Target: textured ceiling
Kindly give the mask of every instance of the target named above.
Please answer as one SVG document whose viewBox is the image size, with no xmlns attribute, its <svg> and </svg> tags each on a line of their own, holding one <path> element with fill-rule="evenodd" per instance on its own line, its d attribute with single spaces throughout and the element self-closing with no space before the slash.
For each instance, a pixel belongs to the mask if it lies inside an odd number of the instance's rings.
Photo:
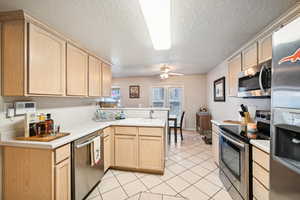
<svg viewBox="0 0 300 200">
<path fill-rule="evenodd" d="M 195 73 L 205 73 L 218 64 L 240 47 L 264 27 L 294 4 L 297 0 L 172 0 L 172 25 L 172 48 L 168 51 L 155 51 L 153 47 L 137 0 L 0 0 L 0 11 L 6 10 L 23 9 L 65 34 L 70 36 L 102 57 L 113 63 L 113 76 L 120 76 L 152 75 L 159 73 L 159 63 L 169 63 L 173 65 L 176 71 L 188 74 Z"/>
</svg>

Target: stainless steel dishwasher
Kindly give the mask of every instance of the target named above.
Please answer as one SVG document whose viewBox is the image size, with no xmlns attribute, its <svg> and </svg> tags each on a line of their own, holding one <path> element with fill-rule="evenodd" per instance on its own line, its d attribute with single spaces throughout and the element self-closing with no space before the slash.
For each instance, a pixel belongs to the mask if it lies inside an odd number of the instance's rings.
<svg viewBox="0 0 300 200">
<path fill-rule="evenodd" d="M 72 171 L 71 169 L 72 177 L 72 200 L 81 200 L 86 198 L 87 196 L 95 187 L 101 180 L 104 174 L 104 154 L 103 135 L 102 131 L 98 131 L 83 137 L 77 140 L 72 143 Z M 91 151 L 93 139 L 100 135 L 101 140 L 100 145 L 101 143 L 101 153 L 100 151 L 101 158 L 100 162 L 92 166 L 91 163 Z"/>
</svg>

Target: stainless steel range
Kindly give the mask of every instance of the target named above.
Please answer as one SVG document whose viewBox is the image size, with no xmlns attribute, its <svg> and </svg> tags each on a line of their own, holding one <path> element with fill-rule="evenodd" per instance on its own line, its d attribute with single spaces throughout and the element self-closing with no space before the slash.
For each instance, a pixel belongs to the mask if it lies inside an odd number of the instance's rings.
<svg viewBox="0 0 300 200">
<path fill-rule="evenodd" d="M 250 152 L 249 143 L 242 139 L 237 136 L 237 133 L 241 132 L 239 126 L 233 126 L 235 125 L 229 126 L 221 126 L 220 143 L 220 177 L 224 185 L 232 197 L 236 200 L 249 199 L 249 187 L 250 183 L 249 179 L 250 165 L 249 166 L 250 160 Z"/>
<path fill-rule="evenodd" d="M 250 144 L 250 140 L 240 126 L 234 125 L 224 125 L 220 127 L 221 131 L 220 138 L 220 177 L 225 187 L 231 196 L 235 200 L 247 200 L 252 199 L 252 186 L 251 182 L 252 172 L 252 149 Z M 260 121 L 257 123 L 258 127 L 258 139 L 269 139 L 270 133 L 270 124 L 267 123 L 268 120 L 264 119 L 264 122 Z"/>
</svg>

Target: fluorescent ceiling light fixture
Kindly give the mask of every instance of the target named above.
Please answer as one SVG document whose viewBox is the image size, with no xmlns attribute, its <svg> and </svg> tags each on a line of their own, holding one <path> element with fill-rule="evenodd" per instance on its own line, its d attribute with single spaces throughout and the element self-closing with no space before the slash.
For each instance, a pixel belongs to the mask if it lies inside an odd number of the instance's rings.
<svg viewBox="0 0 300 200">
<path fill-rule="evenodd" d="M 139 0 L 140 6 L 144 16 L 145 21 L 147 25 L 148 29 L 152 42 L 153 46 L 155 50 L 166 50 L 170 49 L 171 45 L 170 21 L 171 9 L 171 0 Z"/>
</svg>

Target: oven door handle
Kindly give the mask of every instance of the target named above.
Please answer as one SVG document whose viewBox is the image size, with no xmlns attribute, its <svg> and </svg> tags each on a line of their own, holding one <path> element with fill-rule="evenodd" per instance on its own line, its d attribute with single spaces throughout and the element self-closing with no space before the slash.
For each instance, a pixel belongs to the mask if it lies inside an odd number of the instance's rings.
<svg viewBox="0 0 300 200">
<path fill-rule="evenodd" d="M 239 147 L 244 149 L 245 147 L 246 146 L 242 143 L 240 143 L 227 136 L 221 132 L 222 133 L 220 133 L 222 137 L 223 137 L 232 143 L 238 146 Z"/>
<path fill-rule="evenodd" d="M 76 145 L 76 148 L 81 148 L 90 144 L 94 142 L 94 139 L 98 137 L 99 136 L 97 136 L 93 137 L 93 138 L 86 141 L 80 144 Z M 100 136 L 100 138 L 103 138 L 104 137 L 102 133 Z"/>
<path fill-rule="evenodd" d="M 265 65 L 262 65 L 262 67 L 260 71 L 259 78 L 259 85 L 261 90 L 264 91 L 265 91 L 265 90 L 262 83 L 262 78 L 263 70 L 267 68 L 266 67 Z"/>
</svg>

